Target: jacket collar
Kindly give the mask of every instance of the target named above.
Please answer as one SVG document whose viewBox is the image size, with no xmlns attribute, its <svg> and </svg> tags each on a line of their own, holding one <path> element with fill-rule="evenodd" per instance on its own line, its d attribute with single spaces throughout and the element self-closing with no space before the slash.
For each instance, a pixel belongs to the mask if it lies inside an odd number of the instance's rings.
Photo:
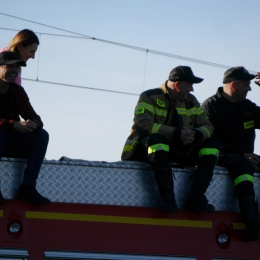
<svg viewBox="0 0 260 260">
<path fill-rule="evenodd" d="M 243 106 L 245 101 L 247 100 L 245 100 L 238 102 L 232 102 L 222 96 L 223 91 L 223 87 L 219 87 L 216 93 L 217 98 L 220 100 L 221 100 L 222 103 L 227 106 Z"/>
</svg>

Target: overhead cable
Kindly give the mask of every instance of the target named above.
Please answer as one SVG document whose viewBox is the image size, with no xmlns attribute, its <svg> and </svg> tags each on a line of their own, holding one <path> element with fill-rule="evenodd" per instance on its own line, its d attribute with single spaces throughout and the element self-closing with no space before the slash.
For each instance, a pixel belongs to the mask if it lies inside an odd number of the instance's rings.
<svg viewBox="0 0 260 260">
<path fill-rule="evenodd" d="M 127 92 L 113 90 L 99 89 L 100 88 L 87 87 L 76 85 L 67 84 L 54 82 L 48 81 L 39 80 L 27 78 L 22 78 L 22 80 L 32 81 L 47 84 L 57 85 L 61 86 L 77 88 L 82 89 L 91 90 L 107 92 L 121 94 L 137 96 L 141 95 L 139 94 L 138 94 Z"/>
<path fill-rule="evenodd" d="M 116 42 L 98 38 L 79 33 L 64 29 L 45 24 L 18 17 L 0 12 L 0 15 L 2 15 L 17 19 L 36 24 L 68 33 L 80 36 L 79 38 L 84 38 L 98 41 L 123 47 L 137 50 L 162 56 L 170 57 L 172 58 L 184 60 L 192 62 L 220 68 L 227 69 L 231 68 L 233 66 L 224 65 L 216 63 L 201 60 L 183 56 L 172 54 L 154 50 L 149 49 L 131 45 Z M 64 37 L 72 37 L 74 36 L 66 35 L 62 35 L 46 33 L 38 32 L 37 33 L 41 34 L 57 36 Z M 251 73 L 257 74 L 255 73 L 257 72 L 249 70 L 250 74 Z M 7 28 L 0 28 L 1 29 L 10 30 Z"/>
</svg>

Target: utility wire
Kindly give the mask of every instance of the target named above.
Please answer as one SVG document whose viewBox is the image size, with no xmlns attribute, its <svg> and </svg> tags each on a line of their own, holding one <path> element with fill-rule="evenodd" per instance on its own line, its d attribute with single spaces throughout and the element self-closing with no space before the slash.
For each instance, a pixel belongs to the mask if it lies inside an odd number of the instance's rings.
<svg viewBox="0 0 260 260">
<path fill-rule="evenodd" d="M 36 24 L 50 28 L 69 33 L 80 36 L 80 37 L 84 38 L 98 41 L 123 47 L 147 52 L 158 55 L 163 56 L 179 59 L 202 64 L 206 65 L 225 69 L 228 69 L 233 66 L 224 65 L 216 63 L 205 61 L 188 57 L 172 54 L 149 49 L 135 46 L 116 42 L 98 38 L 92 37 L 87 35 L 56 27 L 41 23 L 22 18 L 3 13 L 0 12 L 0 15 L 2 15 L 32 23 Z M 64 35 L 52 34 L 39 32 L 37 33 L 48 35 L 58 36 L 65 37 L 72 37 L 74 36 Z M 248 72 L 255 74 L 256 74 L 256 72 L 251 70 Z M 8 28 L 0 28 L 1 29 L 9 30 L 8 29 Z"/>
<path fill-rule="evenodd" d="M 87 87 L 77 85 L 73 85 L 61 83 L 54 82 L 48 81 L 38 80 L 26 78 L 22 78 L 22 80 L 32 81 L 42 83 L 56 85 L 70 87 L 82 89 L 91 90 L 107 92 L 121 94 L 137 96 L 141 95 L 139 94 L 138 94 L 127 92 L 118 91 L 102 89 L 97 88 Z"/>
</svg>

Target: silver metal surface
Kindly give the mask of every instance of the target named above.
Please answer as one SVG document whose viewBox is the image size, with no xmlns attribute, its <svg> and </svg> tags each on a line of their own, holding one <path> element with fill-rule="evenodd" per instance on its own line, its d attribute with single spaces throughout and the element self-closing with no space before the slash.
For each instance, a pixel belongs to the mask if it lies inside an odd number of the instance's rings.
<svg viewBox="0 0 260 260">
<path fill-rule="evenodd" d="M 101 260 L 195 260 L 197 259 L 193 257 L 189 257 L 159 256 L 152 256 L 124 254 L 94 253 L 73 252 L 65 251 L 48 251 L 46 250 L 44 254 L 46 260 L 50 259 L 76 259 L 81 260 L 85 259 L 94 260 L 94 259 Z"/>
<path fill-rule="evenodd" d="M 64 157 L 62 161 L 50 160 L 43 163 L 37 183 L 37 188 L 41 194 L 47 197 L 53 202 L 87 203 L 92 204 L 122 205 L 152 207 L 158 207 L 158 193 L 155 181 L 150 167 L 148 164 L 136 162 L 116 162 L 112 163 L 104 162 L 97 162 L 78 160 L 74 160 Z M 234 190 L 233 182 L 225 168 L 215 166 L 213 179 L 206 193 L 209 202 L 215 206 L 216 210 L 227 211 L 238 211 L 237 199 Z M 2 158 L 0 162 L 1 182 L 1 187 L 3 196 L 8 199 L 13 199 L 22 180 L 24 170 L 26 166 L 26 161 L 21 159 Z M 177 203 L 181 209 L 184 204 L 191 184 L 190 177 L 195 171 L 195 168 L 177 168 L 174 164 L 172 170 L 174 174 L 174 186 Z M 259 202 L 259 173 L 255 174 L 254 183 L 256 194 Z"/>
<path fill-rule="evenodd" d="M 4 248 L 0 248 L 0 257 L 8 257 L 9 260 L 11 256 L 12 257 L 16 257 L 15 258 L 16 259 L 18 259 L 19 256 L 19 259 L 28 259 L 26 258 L 30 255 L 28 255 L 28 251 L 24 249 L 13 249 L 9 248 L 5 249 Z M 13 260 L 14 258 L 12 258 Z"/>
</svg>

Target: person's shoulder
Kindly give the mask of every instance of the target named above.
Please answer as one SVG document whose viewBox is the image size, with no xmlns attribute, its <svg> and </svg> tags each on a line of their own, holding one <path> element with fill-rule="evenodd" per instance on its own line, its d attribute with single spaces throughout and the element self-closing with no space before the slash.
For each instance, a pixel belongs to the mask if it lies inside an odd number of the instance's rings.
<svg viewBox="0 0 260 260">
<path fill-rule="evenodd" d="M 200 104 L 200 102 L 198 100 L 196 96 L 190 93 L 189 94 L 187 98 L 186 103 L 188 102 L 192 102 L 196 104 Z"/>
<path fill-rule="evenodd" d="M 150 89 L 145 91 L 140 94 L 143 95 L 143 94 L 149 97 L 155 95 L 157 95 L 164 94 L 163 90 L 160 88 L 153 88 L 155 89 Z"/>
<path fill-rule="evenodd" d="M 11 92 L 16 93 L 14 94 L 26 93 L 23 87 L 15 83 L 13 83 L 9 85 Z"/>
<path fill-rule="evenodd" d="M 0 49 L 0 53 L 6 51 L 8 51 L 7 47 L 2 48 Z"/>
<path fill-rule="evenodd" d="M 249 99 L 245 99 L 243 102 L 243 105 L 249 107 L 257 107 L 258 105 L 250 100 Z"/>
<path fill-rule="evenodd" d="M 217 92 L 217 93 L 209 97 L 205 100 L 204 100 L 202 104 L 204 107 L 204 105 L 215 104 L 219 103 L 221 100 L 221 95 L 219 91 L 219 88 Z"/>
<path fill-rule="evenodd" d="M 203 103 L 210 103 L 217 102 L 219 99 L 219 97 L 215 94 L 209 97 L 205 100 L 204 101 Z"/>
</svg>

